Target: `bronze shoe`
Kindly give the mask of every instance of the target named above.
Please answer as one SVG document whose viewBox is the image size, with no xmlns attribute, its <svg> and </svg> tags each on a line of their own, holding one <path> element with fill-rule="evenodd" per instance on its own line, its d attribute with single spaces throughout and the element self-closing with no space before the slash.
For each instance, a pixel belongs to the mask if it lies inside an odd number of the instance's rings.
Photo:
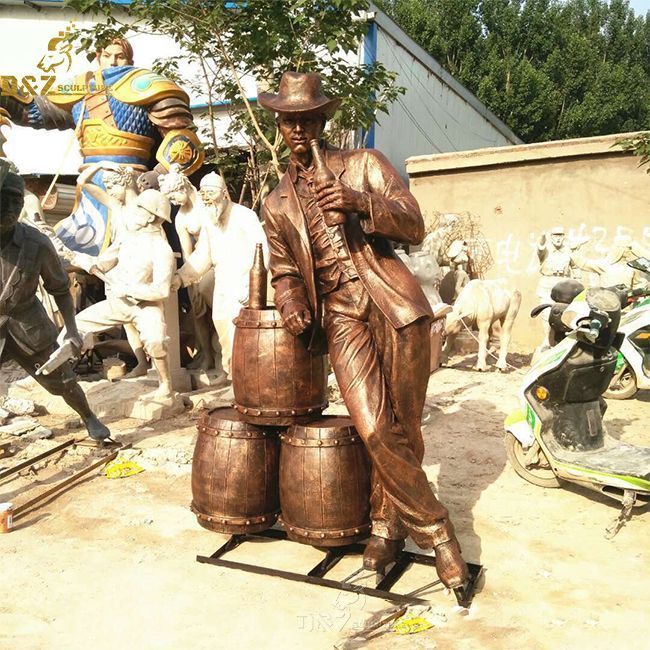
<svg viewBox="0 0 650 650">
<path fill-rule="evenodd" d="M 463 560 L 458 542 L 454 539 L 435 546 L 436 570 L 439 577 L 443 584 L 448 588 L 455 588 L 463 586 L 468 577 L 468 568 L 466 562 Z"/>
<path fill-rule="evenodd" d="M 434 546 L 436 562 L 436 570 L 439 577 L 442 582 L 447 588 L 454 589 L 463 586 L 469 576 L 467 564 L 462 558 L 460 546 L 456 538 L 453 526 L 448 520 L 442 520 L 434 534 Z"/>
<path fill-rule="evenodd" d="M 366 546 L 363 558 L 363 565 L 364 569 L 370 570 L 382 573 L 387 566 L 396 560 L 398 554 L 404 547 L 404 540 L 392 540 L 374 535 L 372 535 L 370 540 Z"/>
</svg>

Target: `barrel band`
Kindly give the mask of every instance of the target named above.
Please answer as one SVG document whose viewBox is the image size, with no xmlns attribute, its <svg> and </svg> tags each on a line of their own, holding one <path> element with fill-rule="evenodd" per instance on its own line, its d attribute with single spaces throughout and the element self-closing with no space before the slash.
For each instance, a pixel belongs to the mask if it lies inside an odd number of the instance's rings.
<svg viewBox="0 0 650 650">
<path fill-rule="evenodd" d="M 246 319 L 238 316 L 234 321 L 235 326 L 242 329 L 276 329 L 284 327 L 281 321 L 272 320 L 266 321 Z"/>
<path fill-rule="evenodd" d="M 297 437 L 293 437 L 287 434 L 281 434 L 280 439 L 283 444 L 299 447 L 338 447 L 355 444 L 359 444 L 360 438 L 355 432 L 355 434 L 338 438 L 310 439 L 301 438 Z"/>
<path fill-rule="evenodd" d="M 346 529 L 316 529 L 304 528 L 294 525 L 289 522 L 282 516 L 279 520 L 291 536 L 317 540 L 356 537 L 361 535 L 366 536 L 370 533 L 371 527 L 371 523 L 365 523 L 355 527 Z"/>
<path fill-rule="evenodd" d="M 250 526 L 269 522 L 271 524 L 276 521 L 280 513 L 279 509 L 275 511 L 257 516 L 243 517 L 234 517 L 216 513 L 208 515 L 198 510 L 193 501 L 190 507 L 192 512 L 196 515 L 198 519 L 209 523 L 220 524 L 231 526 Z"/>
<path fill-rule="evenodd" d="M 197 427 L 198 433 L 214 437 L 218 437 L 235 439 L 256 440 L 260 440 L 273 439 L 277 434 L 277 430 L 272 429 L 262 430 L 229 430 L 221 428 L 217 428 L 208 424 L 199 424 Z"/>
<path fill-rule="evenodd" d="M 289 409 L 264 409 L 248 407 L 238 404 L 234 404 L 234 408 L 239 412 L 250 417 L 262 417 L 266 418 L 281 417 L 299 417 L 314 414 L 318 414 L 328 406 L 328 401 L 313 407 Z"/>
</svg>

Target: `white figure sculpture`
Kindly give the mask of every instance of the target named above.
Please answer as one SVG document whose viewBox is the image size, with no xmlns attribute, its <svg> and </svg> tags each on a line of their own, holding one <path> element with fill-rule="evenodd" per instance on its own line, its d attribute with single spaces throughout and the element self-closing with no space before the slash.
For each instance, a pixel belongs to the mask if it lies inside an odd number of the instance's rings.
<svg viewBox="0 0 650 650">
<path fill-rule="evenodd" d="M 445 267 L 449 269 L 441 279 L 440 288 L 442 299 L 451 304 L 455 302 L 464 286 L 470 281 L 470 277 L 467 271 L 470 262 L 469 253 L 469 248 L 466 241 L 460 240 L 455 240 L 447 247 L 442 256 Z"/>
<path fill-rule="evenodd" d="M 109 208 L 110 243 L 116 242 L 123 233 L 125 226 L 125 207 L 137 197 L 136 174 L 133 168 L 109 161 L 103 161 L 91 165 L 82 171 L 78 176 L 77 183 L 79 189 L 83 189 L 95 199 Z M 101 170 L 107 170 L 102 175 L 102 179 L 105 189 L 92 182 L 92 178 Z"/>
<path fill-rule="evenodd" d="M 174 205 L 181 206 L 173 221 L 179 238 L 184 262 L 190 258 L 204 229 L 210 222 L 206 208 L 199 193 L 189 180 L 180 170 L 180 166 L 173 164 L 167 174 L 158 176 L 159 189 Z M 188 367 L 209 370 L 219 365 L 216 341 L 212 343 L 212 330 L 211 309 L 214 290 L 214 273 L 211 268 L 197 283 L 188 287 L 191 305 L 198 352 Z"/>
<path fill-rule="evenodd" d="M 440 215 L 436 230 L 426 235 L 422 243 L 421 250 L 433 254 L 440 267 L 444 266 L 446 249 L 444 251 L 444 245 L 451 234 L 459 219 L 458 215 L 451 213 Z"/>
<path fill-rule="evenodd" d="M 578 249 L 588 241 L 588 237 L 574 243 L 567 243 L 564 228 L 556 225 L 548 234 L 544 233 L 539 240 L 537 250 L 540 266 L 540 277 L 537 287 L 537 296 L 541 304 L 551 302 L 551 290 L 562 278 L 575 277 L 575 270 L 579 269 L 601 275 L 604 269 L 597 261 L 589 260 L 579 254 Z M 541 313 L 544 330 L 544 337 L 543 342 L 538 351 L 550 346 L 550 327 L 548 323 L 549 309 Z"/>
<path fill-rule="evenodd" d="M 255 212 L 230 200 L 224 181 L 220 176 L 213 172 L 203 178 L 200 184 L 201 196 L 205 204 L 210 223 L 202 231 L 195 249 L 177 274 L 173 286 L 185 286 L 197 282 L 212 268 L 214 272 L 214 291 L 212 303 L 212 317 L 222 350 L 222 367 L 230 378 L 230 364 L 235 327 L 233 321 L 248 300 L 249 274 L 253 261 L 256 243 L 262 243 L 266 260 L 268 260 L 268 248 L 264 232 Z"/>
<path fill-rule="evenodd" d="M 440 268 L 434 255 L 424 250 L 420 250 L 409 255 L 409 268 L 418 280 L 429 302 L 434 310 L 440 308 L 441 299 L 438 289 L 441 278 L 441 273 Z"/>
<path fill-rule="evenodd" d="M 627 262 L 640 257 L 650 257 L 650 251 L 637 241 L 633 241 L 629 236 L 617 236 L 614 240 L 607 256 L 601 263 L 604 270 L 599 279 L 599 285 L 606 287 L 622 284 L 631 289 L 647 285 L 647 281 L 644 275 L 627 265 Z"/>
<path fill-rule="evenodd" d="M 130 207 L 138 195 L 136 183 L 136 173 L 132 168 L 109 161 L 103 161 L 89 166 L 78 176 L 77 183 L 79 189 L 85 189 L 88 194 L 101 203 L 109 208 L 109 222 L 110 244 L 120 241 L 127 231 L 126 221 Z M 124 329 L 127 339 L 136 359 L 136 365 L 124 378 L 131 378 L 145 375 L 148 369 L 148 365 L 144 348 L 136 327 L 131 323 L 124 323 Z M 106 170 L 102 176 L 105 189 L 91 182 L 94 175 L 101 170 Z M 107 296 L 112 292 L 110 281 L 105 288 Z M 111 272 L 106 275 L 110 280 Z"/>
<path fill-rule="evenodd" d="M 166 197 L 156 190 L 146 190 L 128 206 L 125 215 L 126 227 L 123 236 L 97 257 L 81 254 L 75 254 L 75 263 L 89 272 L 110 273 L 110 290 L 107 294 L 107 299 L 80 312 L 76 318 L 80 335 L 102 332 L 118 325 L 133 324 L 139 335 L 146 353 L 150 356 L 159 375 L 159 387 L 154 398 L 167 398 L 172 396 L 171 379 L 166 347 L 167 341 L 163 302 L 170 294 L 171 281 L 175 266 L 174 255 L 162 228 L 163 221 L 170 222 L 171 207 Z"/>
</svg>

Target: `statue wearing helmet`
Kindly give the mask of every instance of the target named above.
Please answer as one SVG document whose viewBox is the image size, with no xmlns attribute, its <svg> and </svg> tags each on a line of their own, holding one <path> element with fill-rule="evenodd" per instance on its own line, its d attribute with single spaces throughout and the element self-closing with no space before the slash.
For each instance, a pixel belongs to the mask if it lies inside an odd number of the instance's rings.
<svg viewBox="0 0 650 650">
<path fill-rule="evenodd" d="M 167 338 L 163 302 L 169 297 L 172 277 L 175 267 L 174 255 L 162 227 L 163 222 L 170 222 L 171 207 L 167 198 L 157 190 L 147 189 L 126 207 L 124 234 L 97 258 L 81 253 L 74 255 L 74 263 L 91 273 L 102 275 L 110 271 L 107 280 L 107 299 L 80 312 L 76 318 L 78 328 L 81 334 L 104 332 L 118 325 L 133 324 L 137 330 L 146 353 L 150 357 L 159 375 L 160 385 L 153 398 L 164 399 L 172 396 L 171 378 L 167 354 Z"/>
</svg>

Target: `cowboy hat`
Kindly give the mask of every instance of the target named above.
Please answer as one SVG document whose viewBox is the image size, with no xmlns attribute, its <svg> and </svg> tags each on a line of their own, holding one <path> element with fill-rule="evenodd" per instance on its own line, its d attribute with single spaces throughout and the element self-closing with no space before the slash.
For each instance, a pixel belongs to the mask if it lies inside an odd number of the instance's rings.
<svg viewBox="0 0 650 650">
<path fill-rule="evenodd" d="M 282 74 L 278 94 L 262 92 L 258 94 L 258 103 L 265 109 L 279 113 L 302 113 L 318 111 L 329 117 L 335 112 L 342 99 L 330 99 L 323 93 L 320 76 L 314 73 L 302 73 L 289 71 Z"/>
</svg>

